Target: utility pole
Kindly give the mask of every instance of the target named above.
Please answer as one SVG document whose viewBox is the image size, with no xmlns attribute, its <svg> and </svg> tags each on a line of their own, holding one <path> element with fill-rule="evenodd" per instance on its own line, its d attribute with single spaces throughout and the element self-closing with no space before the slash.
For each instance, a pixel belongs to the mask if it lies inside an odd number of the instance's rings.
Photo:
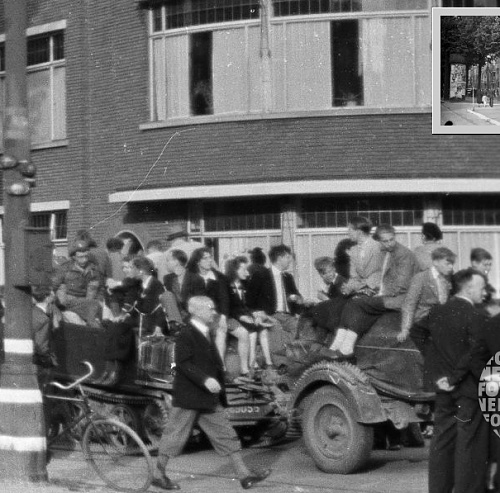
<svg viewBox="0 0 500 493">
<path fill-rule="evenodd" d="M 38 385 L 36 371 L 32 361 L 34 347 L 31 333 L 32 317 L 32 308 L 28 270 L 28 242 L 26 238 L 30 212 L 30 190 L 35 169 L 30 163 L 30 137 L 28 123 L 27 84 L 27 41 L 26 37 L 27 21 L 26 0 L 4 0 L 6 24 L 6 102 L 4 128 L 4 154 L 0 160 L 3 173 L 5 260 L 5 324 L 3 338 L 4 358 L 0 366 L 0 480 L 10 480 L 34 482 L 46 480 L 46 443 L 41 392 Z"/>
</svg>

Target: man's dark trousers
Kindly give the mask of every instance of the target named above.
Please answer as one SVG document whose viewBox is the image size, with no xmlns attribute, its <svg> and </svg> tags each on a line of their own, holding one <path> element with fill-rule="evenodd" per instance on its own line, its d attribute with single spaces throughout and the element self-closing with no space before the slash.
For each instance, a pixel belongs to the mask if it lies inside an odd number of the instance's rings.
<svg viewBox="0 0 500 493">
<path fill-rule="evenodd" d="M 434 429 L 429 458 L 429 493 L 484 493 L 485 487 L 488 453 L 488 426 L 480 410 L 478 400 L 462 396 L 455 392 L 436 394 Z"/>
</svg>

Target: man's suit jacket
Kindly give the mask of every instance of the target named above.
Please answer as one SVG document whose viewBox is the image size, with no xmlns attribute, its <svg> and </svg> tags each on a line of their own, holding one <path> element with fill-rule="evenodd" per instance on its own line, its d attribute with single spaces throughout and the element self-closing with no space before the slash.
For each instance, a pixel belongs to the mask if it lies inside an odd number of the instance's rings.
<svg viewBox="0 0 500 493">
<path fill-rule="evenodd" d="M 350 253 L 350 270 L 349 279 L 346 286 L 349 291 L 357 292 L 365 288 L 375 291 L 379 288 L 384 254 L 380 248 L 380 244 L 370 237 L 365 244 L 363 248 L 359 244 L 353 247 Z M 364 252 L 363 256 L 360 255 Z"/>
<path fill-rule="evenodd" d="M 394 249 L 390 254 L 386 270 L 382 280 L 384 292 L 382 296 L 385 308 L 393 310 L 397 310 L 401 309 L 404 300 L 412 279 L 414 275 L 418 272 L 418 268 L 414 254 L 408 248 L 397 242 Z"/>
<path fill-rule="evenodd" d="M 485 323 L 480 327 L 478 338 L 472 349 L 472 372 L 477 381 L 481 377 L 481 373 L 491 357 L 495 355 L 500 349 L 500 314 L 498 314 L 489 319 L 486 319 Z"/>
<path fill-rule="evenodd" d="M 440 303 L 439 296 L 438 280 L 434 278 L 432 269 L 428 269 L 418 273 L 412 279 L 402 307 L 402 326 L 409 329 L 413 323 L 424 319 L 429 313 L 432 307 Z M 444 287 L 448 296 L 451 289 L 451 284 L 448 280 L 444 280 Z"/>
<path fill-rule="evenodd" d="M 254 272 L 250 278 L 247 285 L 247 306 L 253 311 L 263 311 L 270 315 L 276 314 L 277 304 L 277 291 L 272 272 L 270 268 L 263 268 Z M 287 298 L 291 295 L 301 296 L 296 286 L 293 275 L 288 272 L 283 272 L 282 280 L 285 292 Z M 292 314 L 297 313 L 299 308 L 295 303 L 288 301 L 289 309 Z"/>
<path fill-rule="evenodd" d="M 208 296 L 214 303 L 218 313 L 227 316 L 229 315 L 229 291 L 227 278 L 222 274 L 215 270 L 211 271 L 215 274 L 216 280 L 210 280 L 206 283 L 202 276 L 188 271 L 185 274 L 181 294 L 182 299 L 186 304 L 190 297 L 197 296 Z"/>
<path fill-rule="evenodd" d="M 175 358 L 176 368 L 173 385 L 173 406 L 188 409 L 200 409 L 207 410 L 214 409 L 219 403 L 227 405 L 224 389 L 224 375 L 223 364 L 218 351 L 212 341 L 208 339 L 195 327 L 190 323 L 183 327 L 176 341 L 175 352 Z M 220 394 L 213 394 L 203 385 L 209 377 L 217 379 L 223 390 Z"/>
<path fill-rule="evenodd" d="M 426 373 L 430 380 L 430 384 L 436 389 L 435 382 L 442 377 L 448 377 L 449 384 L 457 386 L 456 391 L 468 397 L 477 398 L 477 382 L 472 373 L 472 349 L 479 337 L 480 329 L 486 321 L 486 316 L 478 310 L 468 301 L 456 296 L 443 305 L 437 305 L 432 308 L 429 315 L 428 326 L 431 337 L 425 357 Z"/>
</svg>

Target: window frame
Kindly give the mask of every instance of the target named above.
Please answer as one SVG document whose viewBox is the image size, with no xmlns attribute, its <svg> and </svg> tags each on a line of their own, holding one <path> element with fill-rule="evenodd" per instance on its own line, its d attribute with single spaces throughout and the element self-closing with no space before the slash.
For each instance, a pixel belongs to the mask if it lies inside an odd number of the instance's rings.
<svg viewBox="0 0 500 493">
<path fill-rule="evenodd" d="M 49 61 L 30 65 L 27 66 L 27 74 L 33 74 L 37 72 L 48 71 L 50 86 L 49 90 L 50 96 L 50 136 L 49 140 L 31 143 L 31 149 L 35 149 L 64 146 L 68 144 L 67 137 L 67 109 L 65 100 L 64 123 L 64 137 L 60 138 L 55 138 L 55 103 L 56 93 L 54 86 L 55 70 L 62 67 L 66 67 L 66 51 L 65 47 L 66 25 L 66 20 L 62 20 L 54 22 L 36 26 L 29 27 L 26 32 L 27 40 L 39 37 L 49 37 Z M 55 45 L 54 38 L 58 33 L 63 33 L 63 47 L 64 57 L 59 59 L 54 59 Z M 0 34 L 0 45 L 5 49 L 6 34 Z M 0 72 L 0 78 L 5 80 L 5 70 Z M 65 88 L 67 86 L 67 77 L 65 72 L 64 79 Z M 0 142 L 0 150 L 3 149 L 3 142 Z"/>
</svg>

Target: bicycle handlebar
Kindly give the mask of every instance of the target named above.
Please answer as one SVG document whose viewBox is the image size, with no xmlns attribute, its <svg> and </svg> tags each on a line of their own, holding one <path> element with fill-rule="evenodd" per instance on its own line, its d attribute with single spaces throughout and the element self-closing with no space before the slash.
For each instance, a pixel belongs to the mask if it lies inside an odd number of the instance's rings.
<svg viewBox="0 0 500 493">
<path fill-rule="evenodd" d="M 49 382 L 53 385 L 63 390 L 69 390 L 77 386 L 86 380 L 93 374 L 94 370 L 94 369 L 91 363 L 87 361 L 82 361 L 82 363 L 86 365 L 88 367 L 89 371 L 89 372 L 72 383 L 66 386 L 61 384 L 61 383 L 55 381 Z"/>
</svg>

